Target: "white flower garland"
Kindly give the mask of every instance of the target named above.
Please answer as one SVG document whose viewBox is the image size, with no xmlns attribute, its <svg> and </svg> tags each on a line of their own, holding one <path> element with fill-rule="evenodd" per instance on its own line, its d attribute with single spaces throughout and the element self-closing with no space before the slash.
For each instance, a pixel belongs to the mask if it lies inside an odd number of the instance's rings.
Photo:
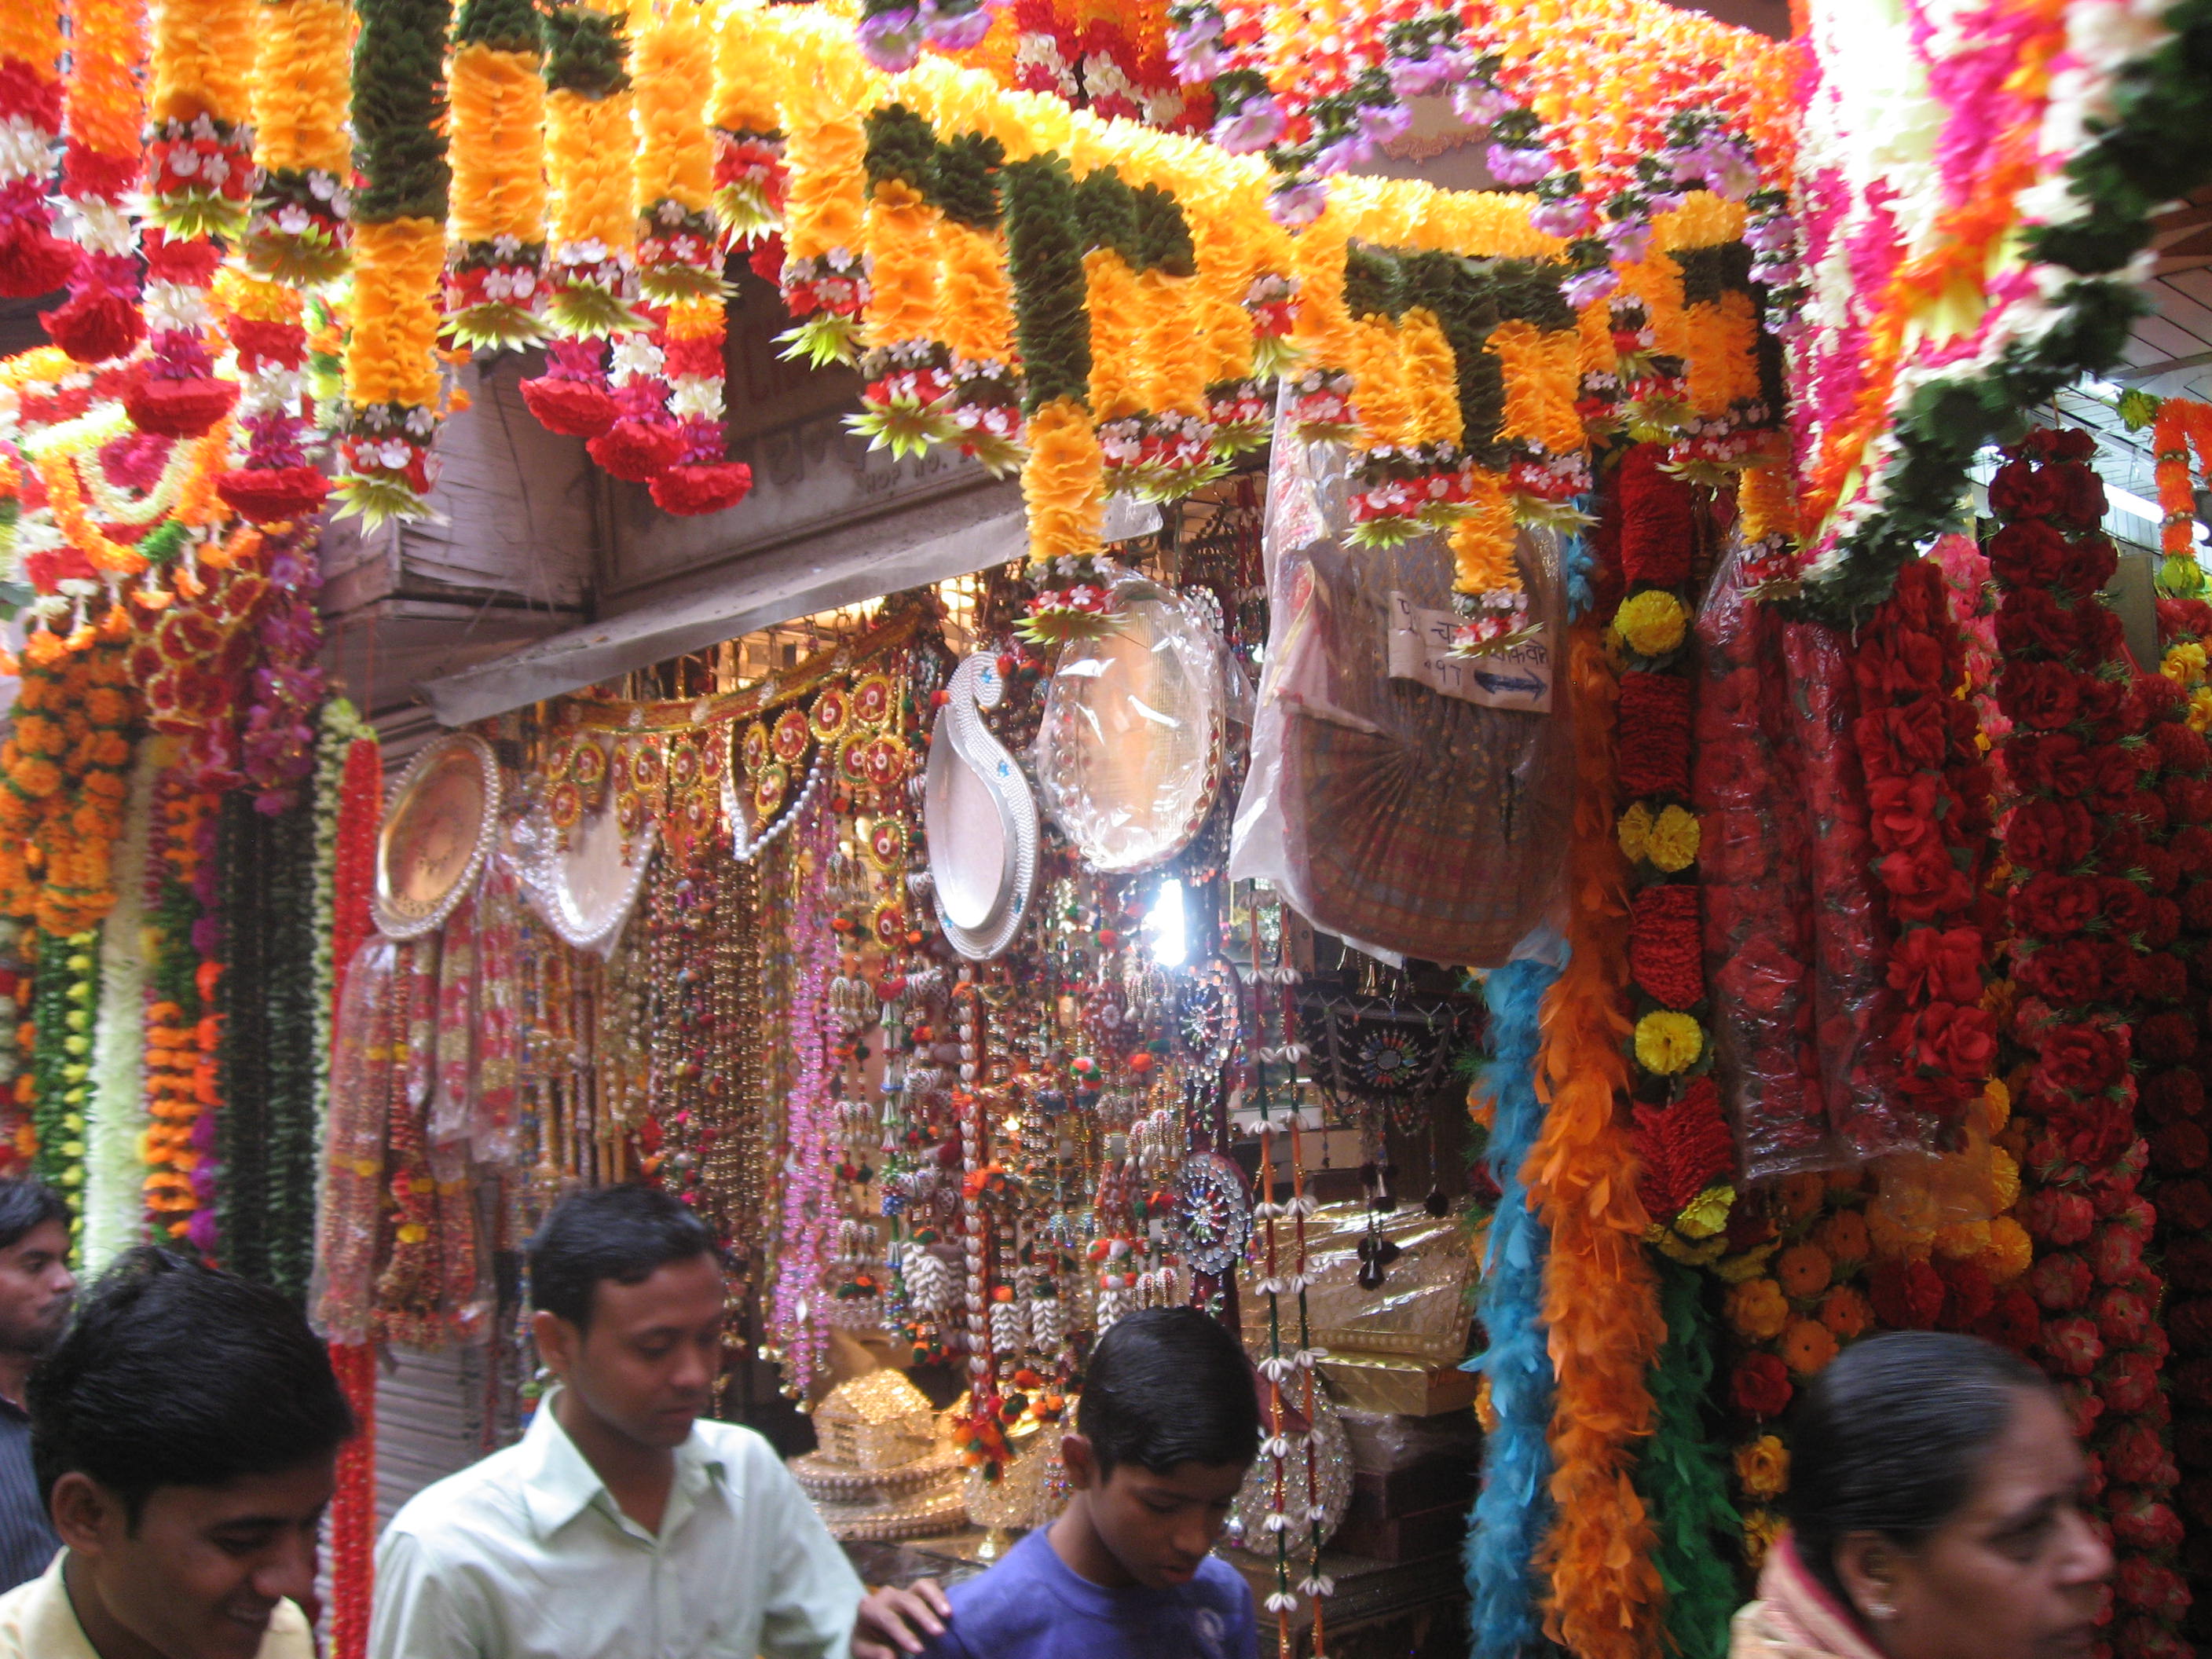
<svg viewBox="0 0 2212 1659">
<path fill-rule="evenodd" d="M 158 765 L 151 742 L 140 744 L 131 770 L 122 830 L 112 853 L 112 884 L 118 898 L 100 930 L 99 987 L 84 1137 L 84 1183 L 78 1258 L 86 1276 L 94 1275 L 145 1238 L 141 1139 L 149 1123 L 144 1074 L 148 960 L 144 890 Z"/>
</svg>

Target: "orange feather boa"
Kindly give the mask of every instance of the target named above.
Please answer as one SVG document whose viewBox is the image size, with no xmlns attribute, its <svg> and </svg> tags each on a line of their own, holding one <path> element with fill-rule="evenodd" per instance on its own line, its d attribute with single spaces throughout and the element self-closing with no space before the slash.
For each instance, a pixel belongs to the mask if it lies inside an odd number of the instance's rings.
<svg viewBox="0 0 2212 1659">
<path fill-rule="evenodd" d="M 1577 762 L 1577 797 L 1568 859 L 1571 959 L 1544 1000 L 1537 1088 L 1548 1112 L 1524 1171 L 1531 1200 L 1552 1233 L 1543 1295 L 1557 1389 L 1550 1434 L 1555 1521 L 1537 1556 L 1550 1584 L 1546 1634 L 1582 1659 L 1657 1659 L 1664 1590 L 1653 1557 L 1655 1530 L 1631 1479 L 1637 1443 L 1652 1433 L 1656 1411 L 1645 1379 L 1664 1339 L 1655 1273 L 1641 1241 L 1648 1221 L 1636 1192 L 1634 1150 L 1620 1110 L 1629 1081 L 1626 1057 L 1627 868 L 1615 838 L 1614 711 L 1619 690 L 1595 622 L 1583 621 L 1569 635 L 1569 678 Z"/>
</svg>

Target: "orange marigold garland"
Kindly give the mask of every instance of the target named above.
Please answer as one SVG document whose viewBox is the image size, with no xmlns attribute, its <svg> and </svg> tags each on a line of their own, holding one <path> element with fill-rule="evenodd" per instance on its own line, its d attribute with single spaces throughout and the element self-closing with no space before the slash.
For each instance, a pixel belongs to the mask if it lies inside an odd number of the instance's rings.
<svg viewBox="0 0 2212 1659">
<path fill-rule="evenodd" d="M 757 25 L 763 12 L 757 6 L 740 5 L 725 10 L 718 21 L 715 45 L 713 120 L 715 150 L 715 211 L 725 234 L 732 244 L 750 245 L 782 230 L 786 179 L 783 139 L 774 88 L 775 55 Z"/>
<path fill-rule="evenodd" d="M 957 428 L 943 406 L 952 388 L 949 350 L 936 335 L 940 306 L 942 215 L 935 204 L 939 144 L 927 118 L 901 103 L 870 112 L 866 122 L 868 206 L 864 227 L 870 289 L 863 320 L 863 412 L 848 417 L 847 425 L 896 458 L 918 454 L 953 437 Z"/>
<path fill-rule="evenodd" d="M 348 79 L 355 17 L 348 0 L 263 0 L 257 24 L 252 106 L 259 181 L 245 231 L 242 252 L 257 275 L 300 288 L 326 283 L 343 275 L 348 264 L 347 223 L 350 211 L 351 140 L 346 126 L 350 104 Z"/>
<path fill-rule="evenodd" d="M 194 1175 L 200 1163 L 198 1122 L 216 1103 L 215 1038 L 203 988 L 216 964 L 204 962 L 200 948 L 204 911 L 198 895 L 204 845 L 212 830 L 211 799 L 173 769 L 157 784 L 153 842 L 147 870 L 151 957 L 147 995 L 145 1073 L 149 1121 L 141 1141 L 143 1201 L 149 1231 L 155 1237 L 185 1238 L 199 1203 Z"/>
<path fill-rule="evenodd" d="M 2194 477 L 2212 478 L 2212 406 L 2190 398 L 2169 398 L 2160 402 L 2152 425 L 2156 484 L 2161 514 L 2160 540 L 2164 560 L 2158 578 L 2160 592 L 2173 598 L 2201 597 L 2206 586 L 2204 573 L 2195 550 L 2198 529 Z M 2192 477 L 2191 452 L 2196 459 Z"/>
<path fill-rule="evenodd" d="M 47 933 L 70 936 L 96 927 L 115 902 L 108 875 L 110 847 L 120 830 L 136 712 L 119 647 L 101 643 L 58 659 L 25 661 L 12 734 L 0 748 L 0 899 L 10 914 L 33 919 Z"/>
<path fill-rule="evenodd" d="M 1613 710 L 1619 694 L 1595 624 L 1584 622 L 1569 634 L 1566 669 L 1578 763 L 1574 823 L 1567 859 L 1571 960 L 1544 1000 L 1539 1089 L 1549 1112 L 1525 1170 L 1531 1201 L 1551 1231 L 1545 1277 L 1545 1314 L 1558 1385 L 1550 1437 L 1555 1520 L 1538 1553 L 1538 1568 L 1549 1577 L 1546 1634 L 1583 1659 L 1656 1659 L 1663 1588 L 1652 1559 L 1656 1532 L 1631 1477 L 1636 1444 L 1652 1432 L 1656 1408 L 1645 1377 L 1663 1342 L 1655 1271 L 1641 1244 L 1647 1221 L 1633 1182 L 1635 1153 L 1620 1109 L 1630 1079 L 1622 1048 L 1631 1027 L 1622 1010 L 1628 942 L 1627 872 L 1615 838 Z"/>
</svg>

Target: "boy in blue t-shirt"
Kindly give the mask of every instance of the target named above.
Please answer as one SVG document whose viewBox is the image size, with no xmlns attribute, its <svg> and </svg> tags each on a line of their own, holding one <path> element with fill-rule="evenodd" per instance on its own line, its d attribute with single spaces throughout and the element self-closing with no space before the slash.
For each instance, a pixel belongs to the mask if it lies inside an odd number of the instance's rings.
<svg viewBox="0 0 2212 1659">
<path fill-rule="evenodd" d="M 1188 1308 L 1139 1310 L 1115 1323 L 1095 1348 L 1078 1406 L 1077 1431 L 1064 1437 L 1061 1453 L 1073 1492 L 1067 1509 L 1050 1528 L 1029 1534 L 990 1571 L 939 1595 L 933 1584 L 872 1601 L 855 1652 L 884 1651 L 887 1636 L 905 1653 L 953 1659 L 1256 1659 L 1257 1637 L 1252 1594 L 1237 1571 L 1211 1554 L 1257 1450 L 1261 1423 L 1252 1371 L 1237 1340 L 1202 1312 Z M 884 1606 L 890 1599 L 919 1634 Z M 949 1599 L 949 1618 L 935 1616 Z"/>
</svg>

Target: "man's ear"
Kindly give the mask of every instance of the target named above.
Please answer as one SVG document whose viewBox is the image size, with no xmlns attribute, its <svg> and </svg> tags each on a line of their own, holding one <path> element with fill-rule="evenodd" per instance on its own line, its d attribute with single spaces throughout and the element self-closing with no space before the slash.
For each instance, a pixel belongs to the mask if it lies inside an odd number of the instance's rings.
<svg viewBox="0 0 2212 1659">
<path fill-rule="evenodd" d="M 582 1336 L 575 1326 L 556 1313 L 542 1310 L 532 1314 L 532 1332 L 541 1361 L 562 1381 L 567 1382 L 574 1369 Z"/>
<path fill-rule="evenodd" d="M 1071 1432 L 1065 1435 L 1060 1442 L 1060 1455 L 1067 1474 L 1071 1488 L 1076 1491 L 1090 1491 L 1103 1484 L 1098 1472 L 1095 1452 L 1091 1441 L 1080 1434 Z"/>
<path fill-rule="evenodd" d="M 128 1530 L 128 1514 L 120 1498 L 84 1473 L 71 1470 L 59 1477 L 52 1492 L 52 1516 L 57 1536 L 75 1555 L 98 1559 Z"/>
</svg>

